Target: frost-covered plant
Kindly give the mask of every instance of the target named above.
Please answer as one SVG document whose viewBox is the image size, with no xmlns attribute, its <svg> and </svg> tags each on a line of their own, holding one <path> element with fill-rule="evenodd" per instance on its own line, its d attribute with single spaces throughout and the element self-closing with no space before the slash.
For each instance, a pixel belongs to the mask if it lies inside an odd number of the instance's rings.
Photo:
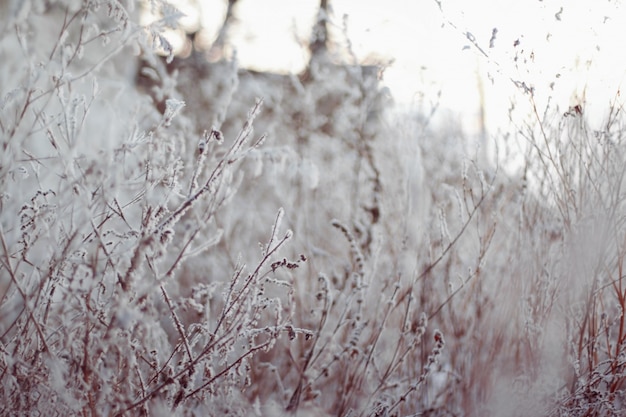
<svg viewBox="0 0 626 417">
<path fill-rule="evenodd" d="M 547 256 L 542 256 L 544 273 L 535 280 L 535 288 L 527 288 L 528 297 L 525 302 L 539 348 L 535 355 L 538 366 L 558 354 L 559 360 L 550 366 L 551 376 L 561 384 L 554 396 L 559 405 L 551 415 L 617 415 L 624 400 L 623 314 L 624 308 L 623 286 L 624 230 L 624 168 L 623 120 L 617 106 L 613 105 L 601 130 L 592 130 L 581 108 L 572 108 L 556 117 L 558 122 L 550 123 L 536 113 L 536 123 L 528 127 L 523 134 L 531 145 L 526 169 L 536 182 L 535 192 L 552 208 L 552 213 L 533 220 L 543 228 Z"/>
<path fill-rule="evenodd" d="M 231 268 L 219 270 L 188 286 L 185 281 L 186 265 L 223 241 L 217 217 L 228 205 L 239 186 L 237 176 L 243 160 L 263 143 L 264 135 L 253 141 L 252 124 L 262 107 L 260 99 L 242 120 L 239 132 L 228 137 L 209 125 L 202 137 L 184 116 L 184 100 L 168 96 L 163 113 L 158 112 L 149 97 L 134 87 L 138 55 L 154 60 L 153 46 L 170 49 L 160 30 L 174 25 L 180 13 L 162 1 L 151 2 L 162 14 L 162 19 L 147 27 L 139 27 L 133 1 L 13 2 L 18 8 L 8 10 L 0 44 L 7 63 L 2 72 L 0 190 L 0 393 L 4 413 L 12 415 L 156 415 L 167 409 L 221 414 L 247 408 L 233 392 L 249 385 L 250 358 L 270 350 L 278 338 L 307 332 L 290 325 L 290 281 L 269 278 L 279 270 L 291 271 L 304 262 L 277 258 L 277 253 L 293 234 L 281 231 L 282 208 L 270 230 L 271 218 L 267 218 L 268 239 L 249 268 L 242 256 Z"/>
<path fill-rule="evenodd" d="M 283 412 L 341 415 L 399 415 L 427 410 L 461 410 L 454 367 L 462 363 L 464 347 L 472 336 L 468 318 L 459 318 L 456 301 L 473 312 L 479 310 L 470 287 L 480 274 L 495 230 L 492 215 L 499 207 L 492 197 L 496 175 L 477 161 L 465 156 L 462 148 L 449 148 L 463 137 L 451 138 L 445 146 L 437 134 L 425 128 L 426 122 L 400 128 L 386 119 L 383 93 L 378 87 L 375 68 L 337 63 L 325 56 L 311 62 L 309 70 L 299 77 L 239 70 L 231 63 L 210 64 L 193 55 L 186 60 L 174 60 L 169 68 L 156 61 L 153 74 L 178 73 L 180 91 L 193 109 L 213 109 L 208 115 L 227 134 L 244 111 L 247 96 L 263 95 L 267 107 L 255 124 L 270 132 L 272 145 L 249 153 L 254 163 L 231 204 L 242 209 L 218 215 L 228 246 L 248 254 L 252 247 L 237 246 L 259 238 L 262 226 L 248 210 L 258 213 L 278 204 L 289 208 L 286 219 L 295 233 L 295 244 L 307 255 L 307 267 L 294 272 L 292 317 L 297 327 L 311 330 L 310 336 L 276 341 L 286 355 L 262 354 L 252 371 L 252 382 L 245 395 L 262 410 L 277 408 Z M 214 272 L 233 261 L 212 250 L 210 263 L 193 259 L 183 277 L 197 283 L 207 269 Z M 459 332 L 466 325 L 465 338 L 443 340 L 448 331 Z M 194 116 L 199 120 L 207 117 L 203 111 Z M 446 353 L 450 348 L 459 359 Z M 421 176 L 436 184 L 432 187 Z"/>
<path fill-rule="evenodd" d="M 527 160 L 518 173 L 505 174 L 457 129 L 437 131 L 425 116 L 387 114 L 384 90 L 379 89 L 377 68 L 346 63 L 318 52 L 304 74 L 283 76 L 238 69 L 236 61 L 209 63 L 198 52 L 186 59 L 154 54 L 172 52 L 162 29 L 175 26 L 180 13 L 172 6 L 157 0 L 144 3 L 161 18 L 142 28 L 131 0 L 6 2 L 0 48 L 6 59 L 0 76 L 0 397 L 6 414 L 121 415 L 325 415 L 350 416 L 451 415 L 605 415 L 617 412 L 623 402 L 624 379 L 623 196 L 623 125 L 616 106 L 600 132 L 587 126 L 582 109 L 539 112 L 515 135 L 494 138 L 502 160 L 514 139 L 522 139 Z M 252 124 L 270 135 L 254 135 Z"/>
</svg>

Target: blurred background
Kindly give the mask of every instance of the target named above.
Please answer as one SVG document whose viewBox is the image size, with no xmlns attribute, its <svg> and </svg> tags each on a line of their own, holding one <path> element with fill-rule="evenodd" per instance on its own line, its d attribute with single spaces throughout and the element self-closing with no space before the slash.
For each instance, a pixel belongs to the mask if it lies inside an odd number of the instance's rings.
<svg viewBox="0 0 626 417">
<path fill-rule="evenodd" d="M 511 114 L 524 115 L 529 111 L 527 98 L 519 99 L 532 89 L 537 108 L 541 111 L 549 105 L 563 112 L 579 104 L 592 124 L 601 125 L 609 105 L 615 101 L 622 102 L 619 92 L 626 68 L 626 57 L 620 44 L 626 36 L 624 8 L 621 1 L 601 0 L 596 2 L 551 0 L 540 1 L 482 0 L 415 1 L 409 0 L 364 1 L 354 0 L 262 0 L 170 0 L 185 16 L 179 29 L 171 31 L 168 36 L 180 56 L 186 53 L 186 34 L 194 33 L 197 47 L 206 47 L 209 59 L 236 58 L 242 68 L 278 73 L 298 73 L 304 70 L 309 59 L 308 46 L 321 3 L 326 6 L 329 23 L 329 50 L 339 59 L 348 63 L 383 66 L 382 84 L 388 88 L 398 108 L 428 112 L 432 107 L 439 106 L 434 122 L 448 120 L 452 113 L 469 135 L 484 128 L 491 132 L 508 129 Z M 223 49 L 209 51 L 220 35 L 229 7 L 232 17 L 222 36 Z M 144 22 L 155 18 L 146 12 Z"/>
</svg>

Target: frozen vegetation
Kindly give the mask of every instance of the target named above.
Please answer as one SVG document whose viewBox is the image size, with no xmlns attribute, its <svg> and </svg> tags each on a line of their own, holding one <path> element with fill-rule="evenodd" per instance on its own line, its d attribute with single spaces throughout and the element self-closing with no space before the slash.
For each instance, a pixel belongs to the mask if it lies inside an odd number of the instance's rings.
<svg viewBox="0 0 626 417">
<path fill-rule="evenodd" d="M 525 93 L 533 113 L 490 141 L 495 158 L 452 124 L 434 129 L 427 108 L 413 114 L 396 114 L 377 83 L 377 68 L 340 63 L 316 51 L 305 74 L 287 76 L 240 70 L 234 61 L 208 62 L 195 53 L 184 60 L 155 54 L 170 49 L 162 30 L 177 25 L 178 11 L 158 0 L 149 3 L 162 17 L 148 26 L 139 26 L 139 6 L 131 0 L 4 1 L 0 6 L 0 414 L 8 416 L 279 416 L 618 416 L 625 405 L 626 321 L 624 160 L 626 147 L 621 107 L 609 107 L 601 130 L 589 128 L 582 109 L 535 108 L 532 90 Z M 500 168 L 522 154 L 523 161 L 516 170 Z"/>
</svg>

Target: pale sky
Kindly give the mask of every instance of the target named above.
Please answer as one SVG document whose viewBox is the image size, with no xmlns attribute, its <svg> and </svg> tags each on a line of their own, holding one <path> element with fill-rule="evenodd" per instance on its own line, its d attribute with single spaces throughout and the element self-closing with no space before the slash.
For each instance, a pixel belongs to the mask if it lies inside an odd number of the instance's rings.
<svg viewBox="0 0 626 417">
<path fill-rule="evenodd" d="M 600 120 L 610 100 L 614 98 L 626 72 L 626 56 L 623 45 L 626 35 L 626 13 L 621 1 L 588 0 L 441 0 L 443 14 L 435 0 L 331 0 L 332 18 L 336 26 L 332 36 L 342 47 L 347 44 L 342 33 L 343 15 L 347 16 L 347 34 L 359 62 L 394 61 L 385 72 L 384 81 L 400 105 L 414 105 L 421 96 L 426 102 L 440 100 L 441 108 L 464 114 L 463 123 L 468 130 L 476 129 L 476 116 L 480 103 L 478 79 L 483 83 L 488 126 L 494 130 L 506 122 L 511 95 L 520 93 L 509 79 L 522 81 L 535 87 L 535 99 L 541 112 L 549 96 L 565 112 L 570 105 L 580 104 L 585 87 L 585 113 Z M 285 72 L 300 72 L 307 61 L 305 48 L 320 0 L 240 0 L 235 11 L 238 21 L 232 28 L 230 40 L 241 66 L 262 70 Z M 217 29 L 223 18 L 226 2 L 222 0 L 196 0 L 202 7 L 202 24 L 210 32 Z M 194 0 L 178 0 L 179 7 L 190 14 L 189 24 L 198 24 L 191 9 L 183 5 Z M 489 58 L 472 46 L 465 35 L 469 32 Z M 492 40 L 494 27 L 498 33 Z"/>
</svg>

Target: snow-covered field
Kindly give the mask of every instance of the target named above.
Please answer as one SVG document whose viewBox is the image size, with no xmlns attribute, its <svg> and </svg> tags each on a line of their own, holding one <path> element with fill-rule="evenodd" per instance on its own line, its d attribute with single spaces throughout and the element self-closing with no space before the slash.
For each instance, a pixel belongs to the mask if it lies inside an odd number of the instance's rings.
<svg viewBox="0 0 626 417">
<path fill-rule="evenodd" d="M 161 31 L 176 24 L 177 10 L 153 1 L 162 18 L 140 27 L 138 6 L 132 0 L 34 1 L 0 3 L 0 395 L 0 415 L 299 416 L 564 416 L 619 415 L 624 403 L 626 323 L 624 160 L 624 122 L 619 105 L 607 106 L 602 129 L 588 127 L 583 108 L 537 108 L 531 89 L 521 91 L 531 112 L 495 136 L 469 137 L 454 119 L 434 125 L 431 111 L 397 111 L 379 85 L 376 67 L 345 64 L 324 53 L 315 56 L 304 74 L 286 75 L 241 70 L 234 61 L 207 62 L 200 53 L 171 61 L 153 51 L 169 49 Z"/>
</svg>

